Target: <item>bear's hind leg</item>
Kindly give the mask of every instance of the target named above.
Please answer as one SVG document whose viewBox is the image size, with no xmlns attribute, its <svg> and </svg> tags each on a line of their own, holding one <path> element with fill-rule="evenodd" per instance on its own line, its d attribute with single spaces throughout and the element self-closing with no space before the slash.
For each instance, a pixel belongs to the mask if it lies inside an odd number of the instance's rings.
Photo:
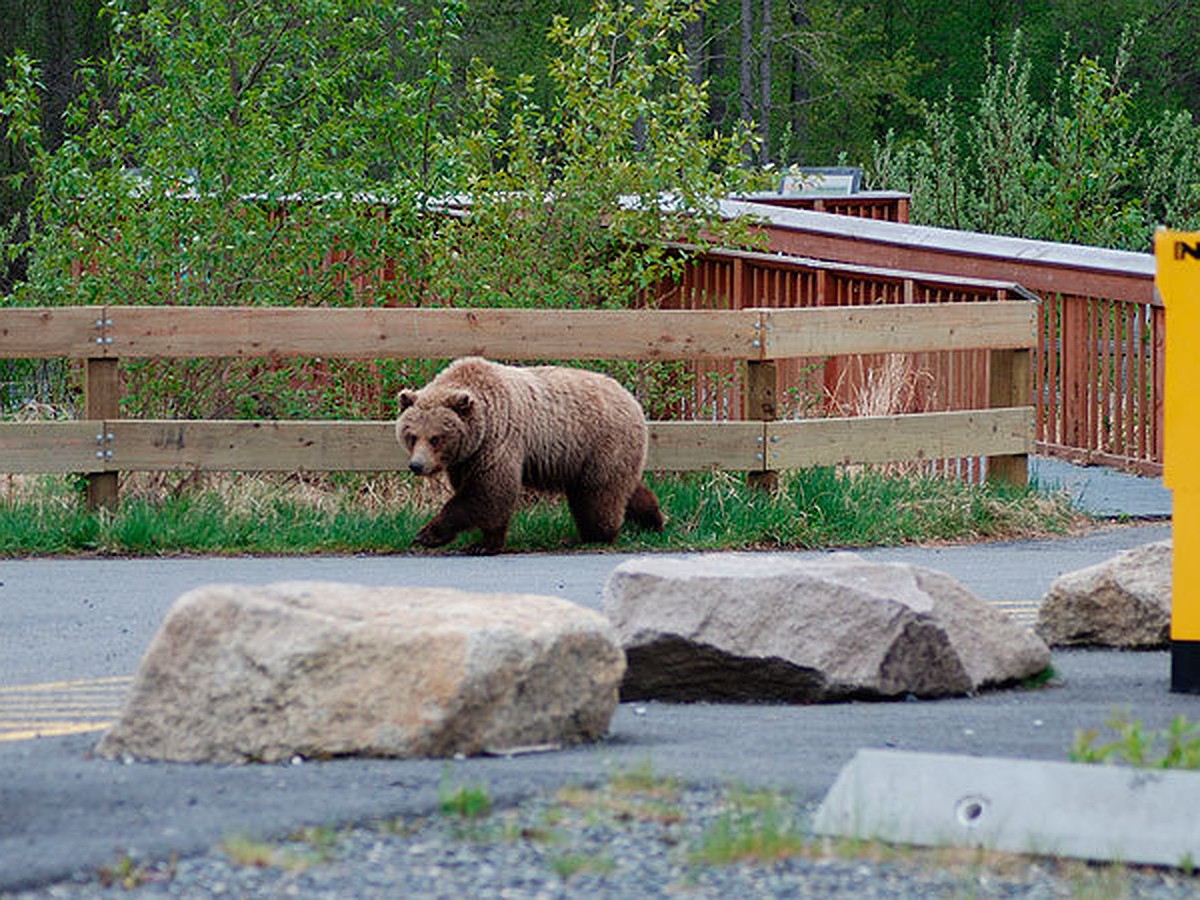
<svg viewBox="0 0 1200 900">
<path fill-rule="evenodd" d="M 568 492 L 568 503 L 582 543 L 613 543 L 618 535 L 624 516 L 624 506 L 614 492 L 595 493 L 583 490 Z"/>
<path fill-rule="evenodd" d="M 644 482 L 639 482 L 626 504 L 625 517 L 639 527 L 658 532 L 662 532 L 664 525 L 664 518 L 656 496 Z"/>
</svg>

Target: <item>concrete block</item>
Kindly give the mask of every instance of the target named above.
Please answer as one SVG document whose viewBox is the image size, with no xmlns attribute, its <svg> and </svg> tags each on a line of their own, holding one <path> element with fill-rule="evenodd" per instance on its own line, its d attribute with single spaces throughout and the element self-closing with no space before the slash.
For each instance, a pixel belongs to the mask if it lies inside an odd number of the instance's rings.
<svg viewBox="0 0 1200 900">
<path fill-rule="evenodd" d="M 1188 866 L 1200 863 L 1200 772 L 967 756 L 901 751 L 863 749 L 845 766 L 815 814 L 813 829 L 818 834 L 916 845 L 978 847 L 1009 852 L 1141 864 Z"/>
</svg>

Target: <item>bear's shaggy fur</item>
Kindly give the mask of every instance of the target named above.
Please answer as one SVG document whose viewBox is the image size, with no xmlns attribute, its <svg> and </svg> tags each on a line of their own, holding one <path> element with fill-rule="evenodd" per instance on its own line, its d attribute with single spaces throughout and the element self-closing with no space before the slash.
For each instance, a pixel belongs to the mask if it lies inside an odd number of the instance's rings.
<svg viewBox="0 0 1200 900">
<path fill-rule="evenodd" d="M 612 378 L 584 370 L 550 366 L 519 368 L 470 357 L 456 360 L 421 390 L 400 392 L 396 437 L 410 454 L 409 470 L 421 476 L 446 471 L 455 494 L 420 531 L 415 542 L 427 547 L 443 546 L 464 530 L 480 528 L 483 540 L 471 550 L 495 554 L 503 548 L 510 519 L 525 487 L 565 494 L 582 541 L 613 543 L 625 518 L 643 527 L 661 531 L 663 519 L 656 497 L 641 480 L 649 440 L 644 415 L 636 399 Z"/>
</svg>

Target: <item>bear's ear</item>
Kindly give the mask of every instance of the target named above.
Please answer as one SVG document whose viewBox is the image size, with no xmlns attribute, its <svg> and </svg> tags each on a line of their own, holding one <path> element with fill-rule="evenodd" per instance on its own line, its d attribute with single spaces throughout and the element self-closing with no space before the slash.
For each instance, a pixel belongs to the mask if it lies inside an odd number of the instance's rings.
<svg viewBox="0 0 1200 900">
<path fill-rule="evenodd" d="M 415 404 L 418 395 L 415 391 L 406 389 L 401 391 L 398 397 L 398 402 L 400 413 Z"/>
<path fill-rule="evenodd" d="M 461 418 L 466 419 L 470 414 L 474 405 L 474 399 L 470 392 L 461 390 L 449 394 L 444 404 Z"/>
</svg>

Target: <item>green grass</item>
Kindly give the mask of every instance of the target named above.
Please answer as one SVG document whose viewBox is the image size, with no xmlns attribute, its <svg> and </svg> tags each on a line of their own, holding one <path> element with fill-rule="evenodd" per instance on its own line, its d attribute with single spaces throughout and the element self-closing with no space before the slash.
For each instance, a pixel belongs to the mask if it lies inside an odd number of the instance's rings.
<svg viewBox="0 0 1200 900">
<path fill-rule="evenodd" d="M 445 776 L 439 787 L 439 807 L 443 816 L 461 819 L 479 819 L 487 817 L 492 811 L 493 803 L 487 788 L 480 785 L 452 785 Z"/>
<path fill-rule="evenodd" d="M 580 852 L 560 854 L 551 858 L 550 865 L 552 870 L 564 881 L 568 881 L 578 875 L 588 874 L 602 876 L 608 875 L 615 871 L 616 865 L 614 861 L 610 856 Z"/>
<path fill-rule="evenodd" d="M 104 889 L 119 889 L 125 892 L 131 892 L 140 888 L 156 884 L 162 885 L 170 883 L 176 876 L 178 857 L 173 854 L 167 861 L 153 863 L 137 862 L 123 853 L 113 864 L 100 866 L 97 872 L 97 880 Z"/>
<path fill-rule="evenodd" d="M 613 772 L 609 779 L 609 788 L 613 794 L 655 797 L 677 797 L 681 790 L 681 786 L 677 778 L 656 773 L 652 761 L 648 758 L 630 768 L 622 768 Z"/>
<path fill-rule="evenodd" d="M 647 547 L 673 547 L 677 542 L 693 548 L 804 548 L 890 544 L 997 537 L 1065 530 L 1075 517 L 1064 497 L 1040 495 L 1035 488 L 1016 489 L 1000 486 L 973 485 L 945 478 L 903 476 L 868 470 L 849 474 L 828 467 L 783 474 L 778 493 L 749 489 L 741 475 L 723 474 L 657 479 L 652 483 L 668 516 L 669 525 L 663 535 L 635 535 L 633 541 Z"/>
<path fill-rule="evenodd" d="M 677 778 L 660 775 L 654 771 L 650 760 L 630 769 L 622 769 L 612 772 L 606 784 L 599 787 L 565 786 L 556 793 L 560 813 L 565 815 L 569 810 L 592 820 L 653 822 L 665 826 L 683 822 L 683 814 L 678 804 L 683 788 Z"/>
<path fill-rule="evenodd" d="M 747 792 L 734 789 L 728 797 L 728 809 L 706 829 L 688 854 L 689 861 L 694 865 L 724 866 L 740 863 L 768 864 L 804 854 L 808 846 L 807 836 L 794 815 L 792 803 L 783 795 L 769 791 Z"/>
<path fill-rule="evenodd" d="M 84 553 L 147 555 L 182 553 L 233 554 L 375 553 L 407 552 L 418 529 L 436 510 L 444 495 L 401 474 L 370 479 L 359 475 L 313 483 L 284 478 L 220 476 L 197 486 L 191 482 L 122 485 L 123 501 L 116 513 L 87 512 L 69 479 L 46 477 L 9 483 L 8 496 L 0 500 L 0 556 Z M 805 548 L 1005 538 L 1063 532 L 1080 518 L 1064 497 L 1026 489 L 973 485 L 950 479 L 904 476 L 868 471 L 848 475 L 829 468 L 783 474 L 778 492 L 768 493 L 747 487 L 744 476 L 720 473 L 651 477 L 669 523 L 661 535 L 626 527 L 615 548 L 624 551 Z M 566 504 L 554 498 L 528 502 L 518 512 L 509 533 L 508 550 L 519 552 L 565 550 L 578 545 Z M 449 550 L 460 550 L 476 538 L 465 534 Z"/>
<path fill-rule="evenodd" d="M 1077 730 L 1068 758 L 1075 762 L 1098 764 L 1113 763 L 1145 768 L 1200 770 L 1200 723 L 1191 722 L 1185 715 L 1176 716 L 1167 727 L 1161 730 L 1147 729 L 1141 720 L 1130 718 L 1127 711 L 1117 711 L 1105 722 L 1114 737 L 1109 741 L 1097 744 L 1100 734 L 1096 729 Z"/>
<path fill-rule="evenodd" d="M 314 866 L 327 864 L 336 858 L 336 849 L 340 836 L 335 829 L 327 827 L 308 827 L 289 835 L 284 842 L 267 841 L 240 834 L 230 835 L 223 839 L 219 846 L 234 866 L 252 868 L 277 868 L 292 872 L 299 872 Z"/>
</svg>

